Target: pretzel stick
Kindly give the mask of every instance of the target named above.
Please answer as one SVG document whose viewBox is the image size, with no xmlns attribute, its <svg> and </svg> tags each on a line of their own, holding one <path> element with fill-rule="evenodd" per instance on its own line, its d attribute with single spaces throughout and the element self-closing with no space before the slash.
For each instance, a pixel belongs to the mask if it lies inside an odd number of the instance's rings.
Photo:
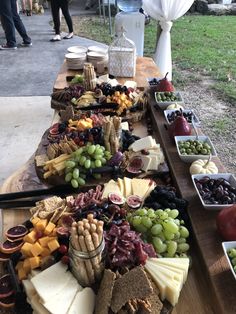
<svg viewBox="0 0 236 314">
<path fill-rule="evenodd" d="M 91 261 L 89 260 L 87 260 L 83 263 L 85 263 L 86 268 L 89 279 L 90 284 L 93 284 L 95 280 L 94 273 L 94 272 Z M 79 238 L 79 243 L 83 252 L 87 253 L 87 248 L 85 243 L 85 239 L 83 235 L 80 235 Z"/>
<path fill-rule="evenodd" d="M 93 252 L 96 248 L 93 243 L 91 235 L 88 230 L 85 230 L 84 233 L 84 237 L 87 249 L 89 252 Z M 99 278 L 100 274 L 99 258 L 98 260 L 97 256 L 94 256 L 91 260 L 95 274 L 96 278 Z"/>
<path fill-rule="evenodd" d="M 94 217 L 92 213 L 91 213 L 87 215 L 87 218 L 90 223 L 92 222 Z"/>
</svg>

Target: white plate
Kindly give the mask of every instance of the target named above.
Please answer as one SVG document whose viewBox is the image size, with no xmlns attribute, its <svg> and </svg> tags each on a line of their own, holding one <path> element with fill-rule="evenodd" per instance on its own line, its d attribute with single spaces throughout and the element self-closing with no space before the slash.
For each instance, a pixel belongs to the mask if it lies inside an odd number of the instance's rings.
<svg viewBox="0 0 236 314">
<path fill-rule="evenodd" d="M 187 113 L 192 112 L 194 121 L 196 126 L 199 126 L 200 125 L 200 121 L 198 117 L 196 115 L 194 111 L 195 110 L 185 109 L 184 108 L 183 113 Z M 174 110 L 164 110 L 164 114 L 167 122 L 169 125 L 170 123 L 168 119 L 168 115 L 171 114 L 176 111 L 181 111 L 177 109 L 172 109 Z M 191 122 L 190 124 L 192 124 Z"/>
<path fill-rule="evenodd" d="M 163 92 L 155 92 L 155 100 L 158 106 L 162 109 L 166 109 L 168 106 L 169 105 L 174 103 L 179 104 L 184 104 L 184 101 L 182 96 L 180 92 L 178 91 L 172 92 L 175 93 L 173 94 L 177 96 L 179 100 L 177 101 L 167 101 L 163 102 L 165 101 L 160 102 L 157 98 L 157 94 L 160 93 L 165 93 Z"/>
<path fill-rule="evenodd" d="M 226 207 L 229 207 L 233 205 L 234 204 L 206 204 L 202 198 L 199 191 L 197 187 L 194 179 L 200 180 L 201 179 L 205 177 L 209 177 L 211 179 L 217 179 L 222 178 L 230 182 L 231 186 L 235 187 L 236 189 L 236 180 L 234 176 L 230 173 L 219 173 L 217 174 L 200 174 L 192 175 L 192 180 L 195 188 L 197 192 L 201 202 L 205 209 L 210 210 L 220 210 Z"/>
<path fill-rule="evenodd" d="M 199 159 L 207 160 L 209 157 L 209 155 L 183 155 L 181 154 L 179 149 L 178 144 L 179 141 L 196 140 L 196 136 L 175 136 L 175 141 L 178 154 L 182 161 L 183 161 L 187 163 L 191 163 L 196 160 Z M 216 157 L 217 155 L 215 148 L 209 137 L 205 136 L 199 136 L 198 139 L 199 141 L 204 142 L 205 142 L 211 146 L 211 153 L 212 157 Z"/>
<path fill-rule="evenodd" d="M 69 53 L 65 55 L 65 58 L 68 59 L 86 59 L 86 53 Z"/>
<path fill-rule="evenodd" d="M 69 47 L 67 50 L 68 52 L 75 53 L 86 53 L 88 50 L 88 48 L 83 46 L 71 46 L 73 47 Z"/>
<path fill-rule="evenodd" d="M 92 51 L 101 53 L 106 54 L 107 54 L 108 50 L 108 48 L 101 47 L 97 46 L 89 46 L 88 49 L 88 51 Z"/>
<path fill-rule="evenodd" d="M 106 56 L 106 54 L 99 52 L 98 52 L 91 51 L 87 53 L 87 56 L 93 58 L 100 58 L 98 59 L 102 58 L 105 58 Z"/>
<path fill-rule="evenodd" d="M 235 248 L 236 250 L 236 241 L 228 241 L 226 242 L 222 242 L 222 244 L 223 250 L 229 265 L 233 275 L 236 280 L 236 274 L 233 268 L 233 266 L 231 262 L 230 258 L 227 253 L 228 250 L 232 248 Z"/>
</svg>

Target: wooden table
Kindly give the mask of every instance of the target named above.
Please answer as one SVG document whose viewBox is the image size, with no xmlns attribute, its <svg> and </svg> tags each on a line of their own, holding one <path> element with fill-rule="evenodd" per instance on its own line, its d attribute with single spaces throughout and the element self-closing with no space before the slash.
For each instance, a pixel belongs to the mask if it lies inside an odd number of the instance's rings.
<svg viewBox="0 0 236 314">
<path fill-rule="evenodd" d="M 221 247 L 221 240 L 216 231 L 215 224 L 215 213 L 204 210 L 193 187 L 189 173 L 189 165 L 182 162 L 178 157 L 175 145 L 170 139 L 164 127 L 165 119 L 162 111 L 154 109 L 153 104 L 153 100 L 151 100 L 151 115 L 157 136 L 164 150 L 174 180 L 183 197 L 189 201 L 189 206 L 188 210 L 192 225 L 194 235 L 191 246 L 192 266 L 189 272 L 188 280 L 183 288 L 179 302 L 172 312 L 175 314 L 190 314 L 236 313 L 236 302 L 235 295 L 236 283 L 229 269 Z M 9 178 L 0 189 L 0 193 L 10 192 L 24 190 L 29 183 L 32 189 L 42 188 L 42 186 L 35 176 L 29 175 L 34 168 L 33 157 L 26 164 Z M 138 85 L 147 86 L 146 77 L 155 77 L 159 75 L 158 69 L 150 58 L 138 58 L 137 65 L 140 69 L 136 72 L 145 77 L 137 77 Z M 4 230 L 16 224 L 21 222 L 29 216 L 28 209 L 9 209 L 3 211 L 3 220 Z M 54 86 L 55 89 L 60 89 L 65 87 L 66 81 L 66 75 L 71 75 L 71 72 L 68 73 L 64 63 L 59 73 Z M 219 167 L 223 169 L 218 159 L 215 159 Z"/>
<path fill-rule="evenodd" d="M 119 84 L 123 84 L 128 80 L 133 80 L 137 82 L 137 87 L 143 89 L 143 88 L 147 88 L 148 86 L 147 78 L 157 77 L 161 77 L 162 76 L 159 71 L 159 70 L 156 65 L 152 58 L 144 57 L 137 57 L 136 66 L 136 73 L 135 77 L 131 78 L 117 78 L 117 80 L 121 83 Z M 78 70 L 69 70 L 67 67 L 66 62 L 65 60 L 59 72 L 53 87 L 53 91 L 58 90 L 64 89 L 64 88 L 69 86 L 67 81 L 66 78 L 68 76 L 74 76 L 75 74 L 82 73 L 82 71 Z"/>
</svg>

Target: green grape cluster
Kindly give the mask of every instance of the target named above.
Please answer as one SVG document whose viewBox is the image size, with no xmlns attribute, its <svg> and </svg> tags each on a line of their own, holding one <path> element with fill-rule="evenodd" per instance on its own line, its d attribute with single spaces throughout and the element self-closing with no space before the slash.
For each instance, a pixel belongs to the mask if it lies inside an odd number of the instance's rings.
<svg viewBox="0 0 236 314">
<path fill-rule="evenodd" d="M 133 213 L 128 216 L 128 220 L 135 230 L 142 233 L 143 237 L 148 241 L 146 242 L 152 243 L 158 255 L 166 257 L 187 257 L 186 253 L 189 249 L 189 244 L 185 242 L 189 235 L 189 231 L 184 225 L 184 221 L 178 219 L 179 211 L 176 209 L 167 209 L 163 210 L 161 209 L 155 210 L 151 208 L 140 208 Z"/>
<path fill-rule="evenodd" d="M 235 274 L 236 272 L 236 247 L 234 248 L 228 249 L 227 253 L 230 259 L 230 261 L 233 267 Z"/>
<path fill-rule="evenodd" d="M 86 184 L 86 172 L 91 168 L 98 168 L 104 166 L 111 157 L 112 157 L 110 152 L 105 150 L 105 147 L 98 144 L 93 144 L 89 142 L 86 145 L 81 147 L 71 154 L 71 158 L 65 162 L 65 167 L 66 165 L 65 171 L 66 175 L 65 176 L 65 181 L 70 182 L 73 188 L 77 188 Z M 101 178 L 101 174 L 93 174 L 94 178 L 98 179 Z"/>
</svg>

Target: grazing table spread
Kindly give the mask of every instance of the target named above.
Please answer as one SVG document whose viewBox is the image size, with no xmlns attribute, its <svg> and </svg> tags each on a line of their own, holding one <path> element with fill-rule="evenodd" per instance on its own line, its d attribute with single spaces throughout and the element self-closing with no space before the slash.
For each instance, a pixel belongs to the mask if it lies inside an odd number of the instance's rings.
<svg viewBox="0 0 236 314">
<path fill-rule="evenodd" d="M 187 210 L 188 216 L 185 221 L 189 228 L 190 234 L 190 240 L 188 240 L 191 246 L 189 253 L 191 257 L 191 265 L 189 269 L 187 280 L 183 286 L 178 302 L 172 307 L 169 302 L 164 302 L 161 313 L 172 313 L 176 314 L 189 313 L 236 313 L 236 303 L 233 291 L 235 290 L 236 282 L 229 269 L 229 265 L 224 255 L 221 245 L 222 240 L 217 232 L 215 223 L 217 211 L 206 210 L 200 200 L 197 192 L 193 184 L 189 170 L 190 163 L 186 163 L 181 160 L 174 140 L 170 137 L 166 127 L 167 121 L 161 108 L 157 106 L 159 99 L 157 94 L 154 95 L 153 88 L 149 88 L 147 78 L 157 78 L 161 76 L 158 69 L 150 58 L 143 58 L 139 57 L 137 60 L 137 69 L 135 78 L 131 79 L 137 82 L 137 86 L 140 90 L 144 90 L 148 98 L 147 110 L 140 121 L 136 121 L 131 124 L 133 130 L 131 134 L 140 138 L 150 142 L 149 153 L 151 157 L 143 156 L 142 153 L 138 157 L 138 162 L 142 161 L 141 170 L 148 171 L 152 162 L 153 151 L 154 147 L 160 147 L 164 154 L 164 160 L 160 164 L 161 166 L 149 175 L 143 178 L 153 178 L 157 182 L 155 183 L 149 179 L 142 179 L 146 182 L 150 181 L 146 192 L 155 188 L 155 184 L 162 184 L 171 180 L 171 184 L 175 187 L 174 191 L 182 198 L 188 202 Z M 35 163 L 35 156 L 32 156 L 28 162 L 20 169 L 5 181 L 3 185 L 0 189 L 1 194 L 26 191 L 52 188 L 51 193 L 47 196 L 56 195 L 67 195 L 73 194 L 72 189 L 64 186 L 61 190 L 56 190 L 56 184 L 57 180 L 47 181 L 47 175 L 43 177 L 43 167 L 40 176 Z M 103 191 L 103 196 L 108 198 L 113 205 L 112 206 L 122 205 L 125 199 L 129 206 L 134 206 L 134 202 L 129 204 L 130 196 L 127 191 L 128 187 L 136 191 L 134 194 L 144 195 L 137 186 L 134 180 L 143 180 L 135 178 L 137 174 L 132 173 L 130 182 L 128 171 L 123 173 L 123 179 L 118 178 L 118 183 L 112 180 L 114 172 L 109 177 L 103 176 L 98 183 L 88 179 L 83 187 L 80 186 L 82 193 L 92 188 L 96 189 L 96 198 L 100 191 L 97 184 L 101 185 L 107 182 Z M 2 209 L 0 221 L 4 231 L 8 230 L 12 227 L 21 224 L 32 217 L 32 209 L 24 208 L 23 206 L 32 207 L 36 200 L 28 197 L 27 200 L 23 198 L 19 201 L 14 201 L 19 203 L 22 201 L 22 207 L 14 208 L 14 202 L 10 207 L 5 203 L 6 209 Z M 49 248 L 53 251 L 55 246 L 58 244 L 53 233 L 54 224 L 49 222 L 47 225 L 43 226 L 45 219 L 40 220 L 41 218 L 36 212 L 31 220 L 33 228 L 25 237 L 29 240 L 25 240 L 23 247 L 31 245 L 32 241 L 30 234 L 40 227 L 44 234 L 41 239 L 45 239 L 47 245 L 50 242 Z M 116 289 L 121 278 L 128 281 L 135 276 L 135 271 L 140 277 L 145 276 L 139 268 L 135 267 L 133 270 L 117 275 L 119 279 L 113 279 L 113 283 L 115 282 L 112 299 L 114 301 L 110 306 L 114 312 L 122 313 L 119 297 L 115 298 Z M 62 90 L 69 86 L 66 77 L 75 75 L 76 71 L 68 70 L 64 62 L 53 87 L 54 91 Z M 36 275 L 31 281 L 43 301 L 43 303 L 49 311 L 55 305 L 50 303 L 47 298 L 47 291 L 41 291 L 41 285 L 40 276 Z M 83 301 L 82 293 L 86 294 L 86 298 L 94 301 L 94 295 L 92 291 L 84 289 L 76 287 L 75 291 L 79 290 L 81 294 L 77 293 L 70 311 L 63 314 L 72 313 L 74 307 L 77 301 L 80 306 L 79 299 L 79 295 Z M 145 265 L 147 271 L 154 281 L 162 282 L 159 277 L 155 277 L 154 258 L 150 258 L 150 262 Z M 40 246 L 44 241 L 39 239 L 36 243 L 33 252 L 33 262 L 37 264 L 40 258 L 35 251 L 39 250 Z M 71 277 L 64 277 L 64 268 L 57 263 L 53 265 L 63 276 L 61 277 L 70 282 L 72 286 L 76 285 Z M 90 230 L 93 223 L 96 219 L 88 215 L 81 227 Z M 224 168 L 217 156 L 211 159 L 216 165 L 220 173 L 225 173 Z M 90 276 L 93 273 L 87 273 L 88 277 L 83 277 L 84 272 L 79 274 L 77 280 L 82 283 L 92 280 Z M 56 113 L 52 127 L 45 134 L 52 134 L 51 130 L 55 131 L 55 125 L 57 125 L 60 118 Z M 98 147 L 84 148 L 88 155 L 95 156 L 91 151 L 96 148 L 100 151 L 101 147 L 97 143 Z M 172 293 L 162 290 L 161 286 L 158 286 L 162 293 L 167 296 L 168 301 L 172 300 Z M 139 219 L 131 213 L 128 220 L 135 230 L 134 219 Z M 106 284 L 105 279 L 116 274 L 111 272 L 104 274 L 102 284 Z M 102 288 L 94 287 L 98 297 L 102 297 Z M 25 278 L 21 271 L 21 262 L 18 262 L 18 276 Z M 121 198 L 113 193 L 117 188 L 122 190 L 121 194 Z M 110 241 L 113 235 L 106 231 L 106 241 Z M 0 313 L 13 313 L 9 308 L 1 310 L 0 306 Z M 148 202 L 143 196 L 140 202 L 144 203 L 149 209 Z M 101 269 L 96 268 L 95 275 L 100 276 Z M 118 82 L 122 85 L 126 79 L 118 78 Z M 171 262 L 167 267 L 169 271 L 173 270 Z M 77 169 L 74 169 L 73 174 L 77 179 Z M 139 144 L 135 146 L 135 142 L 129 146 L 133 146 L 134 151 Z M 96 300 L 97 311 L 101 304 Z M 44 135 L 40 144 L 45 143 L 45 137 Z M 76 267 L 76 263 L 71 265 L 73 271 Z M 42 148 L 35 153 L 41 155 Z M 25 248 L 25 255 L 29 254 L 28 249 Z M 1 274 L 4 270 L 4 265 L 1 265 Z M 81 236 L 81 232 L 74 235 L 75 237 Z M 198 124 L 198 133 L 202 134 Z M 161 265 L 162 274 L 166 274 Z M 137 181 L 144 188 L 142 181 Z M 30 305 L 34 306 L 33 297 Z M 83 119 L 88 119 L 89 115 L 85 118 L 83 113 Z M 144 232 L 137 227 L 137 231 Z M 74 261 L 74 254 L 70 262 Z M 87 267 L 87 263 L 81 262 Z M 147 292 L 150 287 L 146 286 Z M 70 234 L 73 240 L 73 233 Z M 144 277 L 143 282 L 147 283 Z M 149 166 L 145 166 L 146 161 Z M 99 255 L 94 256 L 98 259 Z M 126 154 L 126 148 L 123 153 Z M 135 165 L 137 168 L 137 159 Z M 133 172 L 130 161 L 130 167 Z M 96 235 L 99 237 L 99 231 Z M 146 221 L 145 226 L 148 228 Z M 68 255 L 64 254 L 63 258 Z M 144 214 L 140 212 L 140 216 Z M 80 224 L 79 220 L 76 224 Z M 88 222 L 91 226 L 87 226 Z"/>
</svg>

